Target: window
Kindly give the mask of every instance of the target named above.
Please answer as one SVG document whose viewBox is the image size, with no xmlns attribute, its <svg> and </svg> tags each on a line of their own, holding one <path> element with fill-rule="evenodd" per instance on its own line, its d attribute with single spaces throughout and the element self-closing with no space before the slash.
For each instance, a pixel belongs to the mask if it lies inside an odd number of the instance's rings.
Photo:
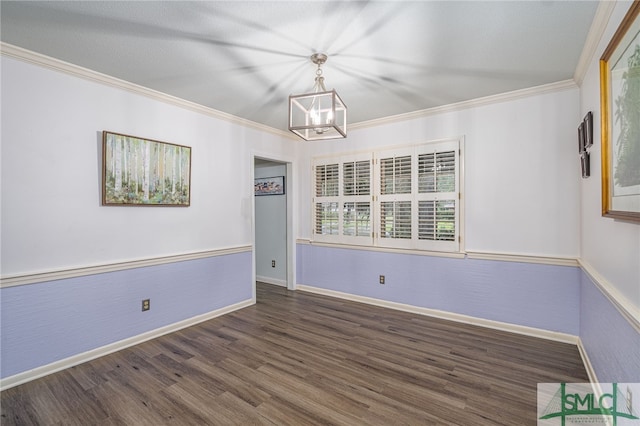
<svg viewBox="0 0 640 426">
<path fill-rule="evenodd" d="M 380 203 L 381 215 L 381 223 L 380 238 L 406 239 L 410 239 L 412 235 L 411 230 L 411 218 L 412 214 L 411 207 L 411 201 L 386 201 Z"/>
<path fill-rule="evenodd" d="M 384 247 L 440 251 L 460 251 L 460 167 L 461 149 L 459 140 L 454 140 L 373 152 L 367 155 L 334 157 L 314 160 L 315 191 L 314 204 L 314 240 L 337 243 L 370 245 Z"/>
<path fill-rule="evenodd" d="M 337 199 L 339 187 L 339 165 L 336 163 L 316 167 L 315 180 L 315 192 L 316 198 L 320 201 L 315 203 L 315 233 L 323 235 L 338 235 L 338 206 Z"/>
<path fill-rule="evenodd" d="M 352 161 L 343 163 L 343 193 L 344 197 L 343 204 L 343 235 L 347 236 L 366 237 L 371 237 L 371 204 L 370 200 L 371 192 L 371 159 L 366 160 Z"/>
<path fill-rule="evenodd" d="M 412 171 L 411 156 L 398 157 L 384 158 L 380 160 L 380 172 L 381 182 L 380 193 L 385 195 L 388 194 L 407 194 L 411 193 L 411 177 Z"/>
<path fill-rule="evenodd" d="M 350 244 L 371 244 L 373 236 L 371 227 L 372 221 L 372 163 L 371 154 L 361 156 L 346 156 L 328 161 L 314 160 L 315 191 L 314 204 L 314 240 Z"/>
<path fill-rule="evenodd" d="M 379 213 L 379 232 L 376 236 L 380 239 L 379 245 L 394 247 L 404 247 L 412 237 L 412 211 L 413 201 L 412 197 L 413 179 L 413 170 L 412 159 L 413 149 L 394 150 L 378 152 L 376 157 L 380 157 L 376 162 L 378 166 L 379 186 L 379 193 L 377 197 L 377 205 Z"/>
<path fill-rule="evenodd" d="M 417 155 L 418 187 L 417 196 L 418 203 L 417 210 L 418 229 L 417 234 L 418 248 L 435 250 L 441 248 L 447 251 L 459 251 L 458 236 L 459 187 L 458 178 L 459 147 L 445 143 L 440 143 L 426 148 L 432 152 L 422 152 Z"/>
</svg>

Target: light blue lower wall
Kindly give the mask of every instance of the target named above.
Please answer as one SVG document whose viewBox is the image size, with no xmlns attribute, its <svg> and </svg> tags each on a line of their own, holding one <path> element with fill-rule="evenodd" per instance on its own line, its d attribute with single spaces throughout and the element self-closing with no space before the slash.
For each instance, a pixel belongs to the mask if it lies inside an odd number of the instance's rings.
<svg viewBox="0 0 640 426">
<path fill-rule="evenodd" d="M 638 333 L 580 268 L 468 259 L 459 259 L 340 249 L 299 244 L 297 248 L 297 283 L 368 297 L 580 336 L 599 382 L 640 382 L 640 338 Z M 1 337 L 1 377 L 4 378 L 252 298 L 251 253 L 247 252 L 42 283 L 0 289 Z M 151 311 L 141 312 L 141 299 L 151 298 Z M 386 275 L 386 285 L 377 284 L 379 275 Z"/>
<path fill-rule="evenodd" d="M 1 317 L 1 377 L 4 378 L 57 361 L 165 326 L 247 300 L 252 298 L 253 284 L 251 280 L 252 252 L 239 253 L 67 279 L 0 289 Z M 141 300 L 151 298 L 151 310 L 141 312 Z"/>
<path fill-rule="evenodd" d="M 579 334 L 580 304 L 580 269 L 575 267 L 470 259 L 461 259 L 336 248 L 306 244 L 297 244 L 297 283 L 362 296 L 466 315 L 474 317 L 575 335 Z M 379 284 L 379 275 L 385 275 L 386 285 Z"/>
<path fill-rule="evenodd" d="M 599 381 L 603 383 L 640 383 L 640 334 L 618 310 L 604 295 L 586 273 L 581 272 L 581 312 L 580 335 L 582 343 L 588 355 L 591 364 Z"/>
<path fill-rule="evenodd" d="M 469 259 L 458 259 L 336 248 L 303 244 L 297 244 L 297 283 L 330 290 L 487 319 L 579 336 L 599 382 L 640 383 L 640 334 L 604 295 L 581 268 L 524 263 Z M 378 284 L 379 275 L 385 275 L 386 285 Z"/>
</svg>

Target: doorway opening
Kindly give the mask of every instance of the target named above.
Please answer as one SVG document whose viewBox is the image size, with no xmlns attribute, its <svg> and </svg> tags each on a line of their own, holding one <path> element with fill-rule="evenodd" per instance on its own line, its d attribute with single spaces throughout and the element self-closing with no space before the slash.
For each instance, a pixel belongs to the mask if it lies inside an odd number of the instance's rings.
<svg viewBox="0 0 640 426">
<path fill-rule="evenodd" d="M 254 155 L 253 160 L 254 194 L 253 201 L 253 223 L 254 237 L 253 252 L 255 281 L 280 286 L 291 290 L 295 290 L 295 241 L 293 231 L 293 217 L 292 162 L 283 160 Z M 256 295 L 254 283 L 254 300 Z"/>
</svg>

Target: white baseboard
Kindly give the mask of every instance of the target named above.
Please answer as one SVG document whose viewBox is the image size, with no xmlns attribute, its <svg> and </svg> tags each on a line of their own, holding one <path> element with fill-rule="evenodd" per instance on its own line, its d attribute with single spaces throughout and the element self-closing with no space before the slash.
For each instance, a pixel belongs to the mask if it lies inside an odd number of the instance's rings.
<svg viewBox="0 0 640 426">
<path fill-rule="evenodd" d="M 197 324 L 255 304 L 255 299 L 249 299 L 244 301 L 184 320 L 116 342 L 82 353 L 67 358 L 8 377 L 0 380 L 0 392 L 13 387 L 86 362 L 118 351 L 141 343 Z"/>
<path fill-rule="evenodd" d="M 587 352 L 583 345 L 582 340 L 578 338 L 577 346 L 581 357 L 589 378 L 590 383 L 599 383 L 594 369 L 587 354 Z"/>
<path fill-rule="evenodd" d="M 270 277 L 262 276 L 256 276 L 256 281 L 262 282 L 264 283 L 285 287 L 287 287 L 287 284 L 286 280 L 283 280 Z"/>
<path fill-rule="evenodd" d="M 574 344 L 578 344 L 579 338 L 574 335 L 530 327 L 490 320 L 459 314 L 383 300 L 364 296 L 360 296 L 347 293 L 299 284 L 298 283 L 297 288 L 299 290 L 343 299 L 412 313 L 444 319 L 504 331 L 566 343 Z"/>
</svg>

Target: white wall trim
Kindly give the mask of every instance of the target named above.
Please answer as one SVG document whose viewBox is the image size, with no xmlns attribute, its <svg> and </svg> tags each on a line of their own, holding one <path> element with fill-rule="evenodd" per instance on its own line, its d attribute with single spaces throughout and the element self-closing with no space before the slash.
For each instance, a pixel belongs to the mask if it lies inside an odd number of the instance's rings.
<svg viewBox="0 0 640 426">
<path fill-rule="evenodd" d="M 270 277 L 262 276 L 256 276 L 256 281 L 279 286 L 287 288 L 287 281 Z"/>
<path fill-rule="evenodd" d="M 191 260 L 248 252 L 252 250 L 251 245 L 233 247 L 172 255 L 160 257 L 139 259 L 127 261 L 65 269 L 45 271 L 33 272 L 8 276 L 4 276 L 0 278 L 0 288 L 10 287 L 71 278 L 97 274 L 100 273 L 113 272 L 143 267 L 159 265 Z"/>
<path fill-rule="evenodd" d="M 589 378 L 590 383 L 599 383 L 594 369 L 591 363 L 586 350 L 580 338 L 578 338 L 577 346 L 581 357 Z"/>
<path fill-rule="evenodd" d="M 600 1 L 590 28 L 574 74 L 574 80 L 580 87 L 592 61 L 598 47 L 617 2 L 604 1 Z"/>
<path fill-rule="evenodd" d="M 575 82 L 571 79 L 534 87 L 517 90 L 500 94 L 483 97 L 471 100 L 402 114 L 366 121 L 350 124 L 350 130 L 354 130 L 371 127 L 425 117 L 444 113 L 457 111 L 510 101 L 528 97 L 540 95 L 578 88 Z"/>
<path fill-rule="evenodd" d="M 483 260 L 502 261 L 526 263 L 543 264 L 559 266 L 566 266 L 575 267 L 579 266 L 577 258 L 543 256 L 528 254 L 504 253 L 482 252 L 471 251 L 463 252 L 441 252 L 418 250 L 412 250 L 388 248 L 384 247 L 350 245 L 320 242 L 315 242 L 308 239 L 297 239 L 295 243 L 303 245 L 309 245 L 341 249 L 373 251 L 414 255 L 441 257 L 479 259 Z"/>
<path fill-rule="evenodd" d="M 459 258 L 461 259 L 465 257 L 465 254 L 461 252 L 441 252 L 421 250 L 403 249 L 363 245 L 354 245 L 319 242 L 301 239 L 297 239 L 295 243 L 301 244 L 340 249 L 356 250 L 380 252 L 414 255 L 431 256 L 438 257 Z"/>
<path fill-rule="evenodd" d="M 533 255 L 506 253 L 499 253 L 481 252 L 469 251 L 466 256 L 470 259 L 477 259 L 499 261 L 517 262 L 526 263 L 545 264 L 550 265 L 578 267 L 578 261 L 576 258 L 552 257 Z"/>
<path fill-rule="evenodd" d="M 0 390 L 4 390 L 86 362 L 121 350 L 144 342 L 194 325 L 235 311 L 255 304 L 255 299 L 249 299 L 203 314 L 162 327 L 116 342 L 82 353 L 2 379 L 0 382 Z"/>
<path fill-rule="evenodd" d="M 639 309 L 613 286 L 609 281 L 597 272 L 594 267 L 584 260 L 580 258 L 579 262 L 582 269 L 600 291 L 616 308 L 637 332 L 640 333 L 640 309 Z"/>
<path fill-rule="evenodd" d="M 565 343 L 578 344 L 578 337 L 573 335 L 530 327 L 490 320 L 459 314 L 383 300 L 379 299 L 310 286 L 298 284 L 297 289 L 303 291 L 372 305 L 412 313 L 439 318 L 462 323 L 476 325 L 488 328 L 556 341 Z"/>
<path fill-rule="evenodd" d="M 159 101 L 212 117 L 273 134 L 289 139 L 300 140 L 294 134 L 242 118 L 195 103 L 107 75 L 44 55 L 0 41 L 0 54 L 12 58 L 84 79 L 124 90 Z"/>
</svg>

